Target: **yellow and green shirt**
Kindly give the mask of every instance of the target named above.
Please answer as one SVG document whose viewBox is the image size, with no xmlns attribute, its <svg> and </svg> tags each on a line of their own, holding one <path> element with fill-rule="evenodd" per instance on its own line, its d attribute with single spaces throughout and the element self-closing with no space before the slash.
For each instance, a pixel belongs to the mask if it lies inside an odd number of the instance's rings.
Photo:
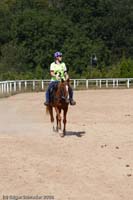
<svg viewBox="0 0 133 200">
<path fill-rule="evenodd" d="M 57 64 L 54 62 L 52 63 L 51 63 L 50 67 L 50 71 L 52 71 L 57 74 L 60 74 L 61 78 L 61 79 L 65 79 L 64 72 L 68 71 L 67 70 L 66 66 L 64 62 L 59 63 L 61 64 Z M 52 81 L 57 81 L 56 77 L 52 77 L 51 80 Z"/>
</svg>

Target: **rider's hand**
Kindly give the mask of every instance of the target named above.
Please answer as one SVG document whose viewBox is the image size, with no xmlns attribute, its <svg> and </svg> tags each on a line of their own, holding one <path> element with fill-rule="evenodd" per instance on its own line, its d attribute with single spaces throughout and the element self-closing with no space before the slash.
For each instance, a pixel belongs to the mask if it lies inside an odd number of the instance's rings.
<svg viewBox="0 0 133 200">
<path fill-rule="evenodd" d="M 56 74 L 56 79 L 59 80 L 60 80 L 60 78 L 59 74 Z"/>
</svg>

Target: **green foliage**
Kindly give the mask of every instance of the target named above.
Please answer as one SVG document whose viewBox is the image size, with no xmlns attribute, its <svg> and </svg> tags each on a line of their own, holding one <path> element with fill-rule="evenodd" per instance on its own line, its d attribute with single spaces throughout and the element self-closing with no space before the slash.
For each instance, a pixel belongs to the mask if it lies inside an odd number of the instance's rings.
<svg viewBox="0 0 133 200">
<path fill-rule="evenodd" d="M 133 4 L 131 0 L 90 0 L 92 1 L 84 0 L 15 0 L 2 0 L 0 3 L 0 80 L 13 79 L 30 79 L 34 78 L 38 79 L 45 78 L 50 78 L 49 73 L 49 68 L 50 64 L 53 60 L 53 53 L 56 51 L 62 51 L 64 60 L 69 70 L 70 77 L 75 78 L 89 78 L 112 77 L 133 77 L 133 62 L 132 58 L 133 52 L 133 38 L 132 34 L 133 30 L 133 19 L 132 8 Z M 98 63 L 96 67 L 91 66 L 90 59 L 93 54 L 96 54 L 98 59 Z"/>
<path fill-rule="evenodd" d="M 37 66 L 35 70 L 35 75 L 36 79 L 43 79 L 44 77 L 43 69 L 42 68 L 40 64 L 38 65 Z"/>
<path fill-rule="evenodd" d="M 121 58 L 123 59 L 121 60 L 119 65 L 120 67 L 120 75 L 121 77 L 125 77 L 128 78 L 129 76 L 129 78 L 133 77 L 133 60 L 129 59 L 127 59 L 124 57 L 125 58 Z"/>
</svg>

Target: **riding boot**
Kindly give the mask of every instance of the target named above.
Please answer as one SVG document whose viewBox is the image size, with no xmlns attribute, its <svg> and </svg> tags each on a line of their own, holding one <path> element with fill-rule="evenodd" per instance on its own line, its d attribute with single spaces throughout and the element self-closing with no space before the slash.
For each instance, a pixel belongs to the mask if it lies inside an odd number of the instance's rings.
<svg viewBox="0 0 133 200">
<path fill-rule="evenodd" d="M 76 103 L 72 98 L 70 101 L 70 105 L 76 105 Z"/>
<path fill-rule="evenodd" d="M 44 104 L 45 106 L 49 106 L 49 102 L 45 101 Z"/>
<path fill-rule="evenodd" d="M 76 105 L 76 103 L 73 99 L 73 91 L 71 87 L 69 85 L 69 93 L 70 105 Z"/>
<path fill-rule="evenodd" d="M 64 101 L 69 104 L 70 102 L 70 100 L 68 98 Z"/>
<path fill-rule="evenodd" d="M 45 106 L 48 106 L 50 102 L 50 95 L 51 83 L 50 83 L 47 89 L 46 94 L 46 101 L 44 103 Z"/>
</svg>

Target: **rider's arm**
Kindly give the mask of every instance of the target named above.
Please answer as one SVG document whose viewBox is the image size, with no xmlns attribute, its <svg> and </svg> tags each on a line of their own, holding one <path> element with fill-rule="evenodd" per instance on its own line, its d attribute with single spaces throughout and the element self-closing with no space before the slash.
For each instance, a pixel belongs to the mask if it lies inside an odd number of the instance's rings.
<svg viewBox="0 0 133 200">
<path fill-rule="evenodd" d="M 68 71 L 67 73 L 67 68 L 64 62 L 64 75 L 66 80 L 70 79 L 69 78 Z"/>
<path fill-rule="evenodd" d="M 52 69 L 50 72 L 51 77 L 56 77 L 55 81 L 56 80 L 60 80 L 60 77 L 58 73 L 55 73 Z"/>
<path fill-rule="evenodd" d="M 50 68 L 50 73 L 51 77 L 56 77 L 56 74 L 54 69 L 55 67 L 55 63 L 53 63 L 55 62 L 51 63 Z"/>
<path fill-rule="evenodd" d="M 50 74 L 52 77 L 56 77 L 56 73 L 55 75 L 54 70 L 53 72 L 51 69 Z"/>
<path fill-rule="evenodd" d="M 66 70 L 64 73 L 66 81 L 67 80 L 69 79 L 69 76 Z"/>
</svg>

